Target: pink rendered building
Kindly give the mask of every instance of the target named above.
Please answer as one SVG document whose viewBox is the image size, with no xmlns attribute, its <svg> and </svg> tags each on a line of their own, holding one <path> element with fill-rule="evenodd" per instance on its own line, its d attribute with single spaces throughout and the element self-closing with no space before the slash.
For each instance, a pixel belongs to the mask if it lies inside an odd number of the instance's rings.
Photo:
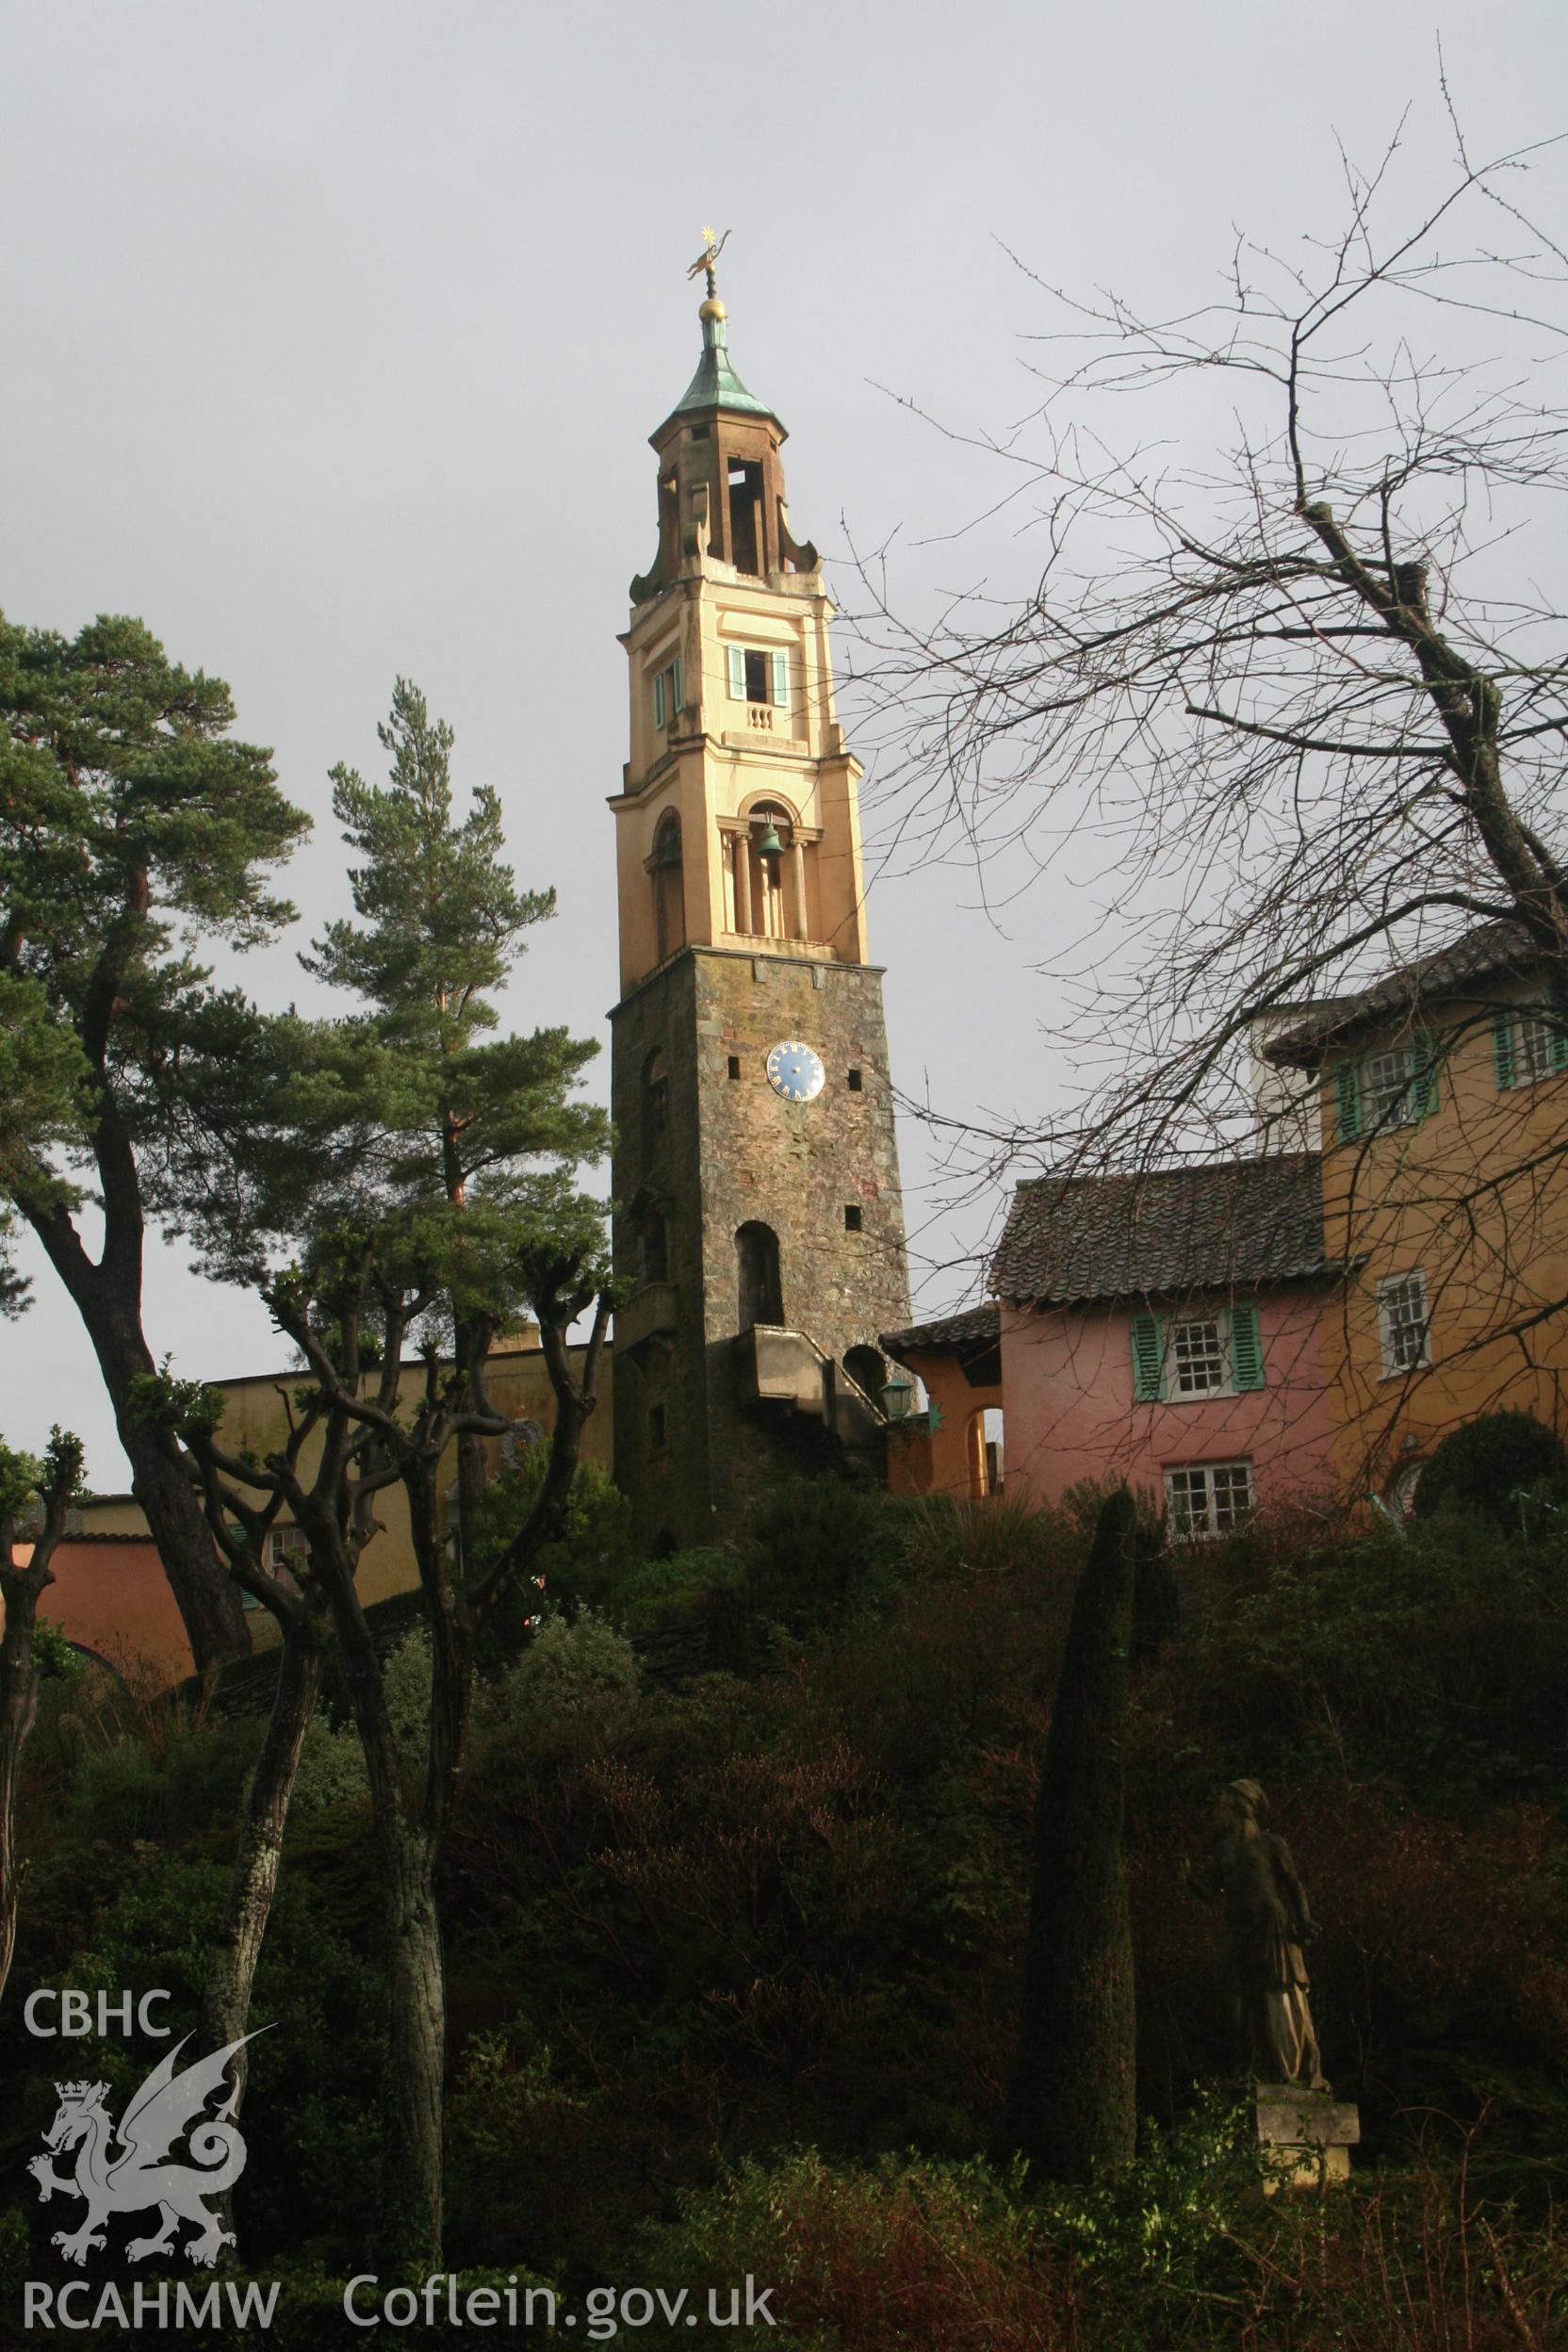
<svg viewBox="0 0 1568 2352">
<path fill-rule="evenodd" d="M 1319 1335 L 1324 1295 L 1342 1276 L 1325 1261 L 1318 1154 L 1305 1152 L 1102 1178 L 1041 1179 L 1020 1185 L 991 1271 L 1000 1312 L 1008 1495 L 1051 1504 L 1077 1481 L 1123 1478 L 1168 1510 L 1174 1534 L 1219 1534 L 1254 1506 L 1329 1499 L 1335 1486 Z"/>
</svg>

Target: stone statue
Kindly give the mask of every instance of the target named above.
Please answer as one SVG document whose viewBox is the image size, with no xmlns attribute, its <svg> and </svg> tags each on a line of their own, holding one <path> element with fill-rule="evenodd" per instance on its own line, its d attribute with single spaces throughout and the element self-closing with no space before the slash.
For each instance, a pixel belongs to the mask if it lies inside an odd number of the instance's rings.
<svg viewBox="0 0 1568 2352">
<path fill-rule="evenodd" d="M 1327 2089 L 1308 1999 L 1309 1980 L 1301 1947 L 1316 1932 L 1286 1842 L 1264 1829 L 1267 1803 L 1257 1782 L 1243 1779 L 1221 1788 L 1215 1801 L 1215 1834 L 1205 1866 L 1192 1874 L 1200 1894 L 1224 1897 L 1226 1928 L 1225 1957 L 1237 2017 L 1241 2061 L 1255 2082 L 1292 2085 L 1315 2092 Z"/>
</svg>

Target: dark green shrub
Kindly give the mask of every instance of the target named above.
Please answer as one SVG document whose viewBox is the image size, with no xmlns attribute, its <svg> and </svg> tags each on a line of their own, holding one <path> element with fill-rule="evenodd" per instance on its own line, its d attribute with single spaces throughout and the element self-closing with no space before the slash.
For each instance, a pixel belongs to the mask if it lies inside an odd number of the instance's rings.
<svg viewBox="0 0 1568 2352">
<path fill-rule="evenodd" d="M 1516 1529 L 1521 1527 L 1521 1504 L 1541 1494 L 1559 1499 L 1568 1496 L 1568 1451 L 1554 1432 L 1528 1413 L 1509 1409 L 1482 1416 L 1451 1432 L 1440 1442 L 1422 1470 L 1413 1504 L 1413 1517 L 1425 1521 L 1445 1511 L 1484 1517 Z"/>
<path fill-rule="evenodd" d="M 752 1599 L 759 1613 L 792 1628 L 834 1622 L 858 1606 L 876 1606 L 895 1588 L 905 1556 L 903 1516 L 878 1488 L 825 1476 L 791 1479 L 770 1494 L 754 1511 L 749 1530 Z"/>
<path fill-rule="evenodd" d="M 629 1638 L 655 1653 L 680 1653 L 691 1666 L 741 1670 L 750 1661 L 753 1646 L 748 1581 L 744 1565 L 735 1554 L 719 1547 L 695 1547 L 641 1566 L 629 1575 L 621 1590 L 618 1615 Z"/>
</svg>

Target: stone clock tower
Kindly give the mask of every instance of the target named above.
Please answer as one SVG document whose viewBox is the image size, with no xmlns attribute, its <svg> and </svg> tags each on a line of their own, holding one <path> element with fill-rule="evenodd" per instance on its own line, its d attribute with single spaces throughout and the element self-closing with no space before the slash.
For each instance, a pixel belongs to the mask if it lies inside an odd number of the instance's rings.
<svg viewBox="0 0 1568 2352">
<path fill-rule="evenodd" d="M 650 570 L 631 583 L 629 758 L 615 811 L 622 996 L 612 1016 L 616 1275 L 623 1287 L 613 1354 L 616 1478 L 634 1502 L 640 1538 L 657 1550 L 711 1541 L 738 1526 L 758 1491 L 792 1466 L 877 1461 L 885 1377 L 877 1335 L 910 1319 L 906 1265 L 879 972 L 867 961 L 857 795 L 860 771 L 835 719 L 825 598 L 815 548 L 791 534 L 780 454 L 785 428 L 734 374 L 710 267 L 701 359 L 689 389 L 657 432 L 659 544 Z"/>
</svg>

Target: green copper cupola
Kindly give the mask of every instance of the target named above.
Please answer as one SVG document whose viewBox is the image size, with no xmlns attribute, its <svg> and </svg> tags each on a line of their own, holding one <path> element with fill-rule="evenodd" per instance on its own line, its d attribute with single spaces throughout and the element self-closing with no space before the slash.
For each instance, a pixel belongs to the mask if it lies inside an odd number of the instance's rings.
<svg viewBox="0 0 1568 2352">
<path fill-rule="evenodd" d="M 711 292 L 698 309 L 704 342 L 697 368 L 682 399 L 649 439 L 660 459 L 660 544 L 655 564 L 631 583 L 631 602 L 641 604 L 672 585 L 686 563 L 717 562 L 741 574 L 766 580 L 782 571 L 816 571 L 818 559 L 814 547 L 795 542 L 788 527 L 780 450 L 787 433 L 775 412 L 747 389 L 735 372 L 727 348 L 727 306 Z"/>
</svg>

